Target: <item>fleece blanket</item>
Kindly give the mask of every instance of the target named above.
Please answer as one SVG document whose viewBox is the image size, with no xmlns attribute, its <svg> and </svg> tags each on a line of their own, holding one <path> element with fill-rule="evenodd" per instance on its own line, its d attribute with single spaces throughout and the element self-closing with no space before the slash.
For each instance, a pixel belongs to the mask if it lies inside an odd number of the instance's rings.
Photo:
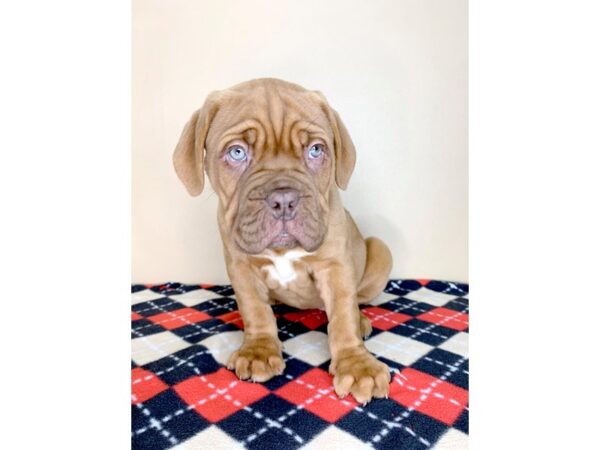
<svg viewBox="0 0 600 450">
<path fill-rule="evenodd" d="M 468 432 L 468 285 L 434 280 L 390 280 L 384 292 L 369 304 L 360 307 L 372 322 L 374 332 L 364 341 L 367 348 L 390 367 L 392 378 L 389 399 L 375 399 L 363 407 L 350 396 L 340 399 L 335 395 L 328 369 L 330 358 L 327 342 L 327 317 L 322 310 L 299 310 L 283 305 L 274 306 L 286 364 L 285 372 L 265 383 L 242 382 L 225 367 L 228 357 L 242 343 L 243 325 L 231 286 L 174 284 L 132 285 L 132 366 L 131 371 L 132 449 L 226 449 L 241 448 L 264 449 L 353 449 L 366 448 L 389 449 L 466 449 Z"/>
</svg>

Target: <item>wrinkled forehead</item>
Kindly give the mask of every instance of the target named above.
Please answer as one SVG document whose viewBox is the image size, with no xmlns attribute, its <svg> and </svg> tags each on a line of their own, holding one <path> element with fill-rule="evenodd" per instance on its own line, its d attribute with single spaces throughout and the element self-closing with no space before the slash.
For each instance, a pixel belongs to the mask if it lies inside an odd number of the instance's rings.
<svg viewBox="0 0 600 450">
<path fill-rule="evenodd" d="M 249 91 L 240 92 L 233 91 L 224 96 L 211 125 L 207 139 L 208 147 L 221 149 L 233 140 L 243 139 L 257 148 L 294 148 L 307 145 L 310 140 L 321 139 L 330 145 L 333 136 L 323 102 L 316 93 L 309 91 L 288 91 L 257 87 Z"/>
</svg>

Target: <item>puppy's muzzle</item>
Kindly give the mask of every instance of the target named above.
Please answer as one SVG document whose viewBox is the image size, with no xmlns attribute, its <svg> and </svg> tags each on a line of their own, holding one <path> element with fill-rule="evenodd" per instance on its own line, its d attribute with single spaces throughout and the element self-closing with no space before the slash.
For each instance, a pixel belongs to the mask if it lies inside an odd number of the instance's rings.
<svg viewBox="0 0 600 450">
<path fill-rule="evenodd" d="M 288 249 L 300 246 L 307 251 L 313 251 L 321 245 L 327 230 L 324 212 L 318 201 L 317 193 L 313 186 L 308 182 L 276 173 L 270 175 L 270 180 L 263 177 L 255 178 L 252 182 L 253 186 L 246 190 L 240 192 L 241 198 L 233 227 L 234 238 L 240 249 L 249 254 L 257 254 L 263 252 L 266 248 L 275 249 Z"/>
<path fill-rule="evenodd" d="M 297 190 L 290 188 L 278 188 L 273 190 L 267 195 L 266 200 L 267 205 L 273 217 L 277 220 L 293 220 L 296 216 L 299 203 L 301 200 L 301 196 Z"/>
</svg>

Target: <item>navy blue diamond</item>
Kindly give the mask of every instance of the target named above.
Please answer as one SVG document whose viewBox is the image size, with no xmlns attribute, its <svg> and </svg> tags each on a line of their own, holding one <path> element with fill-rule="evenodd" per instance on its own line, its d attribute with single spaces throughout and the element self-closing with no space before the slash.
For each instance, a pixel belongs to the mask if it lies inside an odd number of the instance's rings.
<svg viewBox="0 0 600 450">
<path fill-rule="evenodd" d="M 220 298 L 217 298 L 205 301 L 192 307 L 199 311 L 205 312 L 209 314 L 214 317 L 237 310 L 237 305 L 236 300 L 228 297 L 224 297 Z"/>
<path fill-rule="evenodd" d="M 469 415 L 469 411 L 465 409 L 453 425 L 453 427 L 465 433 L 466 434 L 468 434 L 469 430 L 468 421 Z"/>
<path fill-rule="evenodd" d="M 468 293 L 468 285 L 463 284 L 432 280 L 427 284 L 427 288 L 434 291 L 438 292 L 442 292 L 451 295 L 462 296 Z"/>
<path fill-rule="evenodd" d="M 434 324 L 416 319 L 412 319 L 387 331 L 400 335 L 434 346 L 440 345 L 458 332 L 457 330 L 435 325 Z"/>
<path fill-rule="evenodd" d="M 252 412 L 243 409 L 217 424 L 222 429 L 236 439 L 244 442 L 248 448 L 260 450 L 265 449 L 294 449 L 299 448 L 325 428 L 328 423 L 304 409 L 298 409 L 297 406 L 275 395 L 271 394 L 251 406 Z M 263 429 L 262 433 L 257 433 Z"/>
<path fill-rule="evenodd" d="M 131 331 L 132 339 L 143 336 L 147 336 L 161 332 L 166 330 L 160 325 L 156 324 L 150 320 L 144 319 L 140 319 L 133 322 Z"/>
<path fill-rule="evenodd" d="M 132 405 L 132 427 L 133 431 L 132 442 L 132 449 L 161 449 L 172 447 L 174 443 L 184 441 L 209 426 L 208 422 L 191 409 L 171 390 L 167 390 L 140 405 Z M 157 420 L 158 425 L 152 426 L 151 419 Z M 167 433 L 161 432 L 163 429 Z"/>
<path fill-rule="evenodd" d="M 415 280 L 390 280 L 384 290 L 387 293 L 393 294 L 401 296 L 405 295 L 410 292 L 421 288 L 421 284 Z"/>
<path fill-rule="evenodd" d="M 186 292 L 186 286 L 180 283 L 171 282 L 167 282 L 167 283 L 156 285 L 150 288 L 153 291 L 161 294 L 166 296 L 173 295 L 177 295 L 182 294 Z"/>
<path fill-rule="evenodd" d="M 146 287 L 145 285 L 137 284 L 133 284 L 131 287 L 131 293 L 133 293 L 141 291 L 146 289 Z"/>
<path fill-rule="evenodd" d="M 198 290 L 203 288 L 199 285 L 193 284 L 195 285 L 188 285 L 180 284 L 177 289 L 179 291 L 186 293 L 197 290 Z"/>
<path fill-rule="evenodd" d="M 274 314 L 282 315 L 286 314 L 300 311 L 299 309 L 283 304 L 277 304 L 272 306 L 272 311 L 273 309 Z"/>
<path fill-rule="evenodd" d="M 451 309 L 462 312 L 466 312 L 467 309 L 469 305 L 468 299 L 462 298 L 457 298 L 452 300 L 451 300 L 444 305 L 445 308 Z"/>
<path fill-rule="evenodd" d="M 391 301 L 386 304 L 386 308 L 400 313 L 415 316 L 422 314 L 436 308 L 435 306 L 429 304 L 408 299 L 403 297 Z"/>
<path fill-rule="evenodd" d="M 166 297 L 158 299 L 136 304 L 132 306 L 132 310 L 137 313 L 144 317 L 149 317 L 155 315 L 180 309 L 185 308 L 185 306 L 169 298 Z"/>
<path fill-rule="evenodd" d="M 438 378 L 444 376 L 446 381 L 467 390 L 468 388 L 468 374 L 464 372 L 468 370 L 468 360 L 464 360 L 458 364 L 462 357 L 453 353 L 437 348 L 436 348 L 410 366 L 415 369 L 429 374 Z"/>
<path fill-rule="evenodd" d="M 172 386 L 189 378 L 201 374 L 209 374 L 215 372 L 221 367 L 218 362 L 214 359 L 207 348 L 200 345 L 192 345 L 169 356 L 144 365 L 144 368 L 152 372 L 169 385 Z"/>
<path fill-rule="evenodd" d="M 296 379 L 309 370 L 313 368 L 312 366 L 298 359 L 292 358 L 284 352 L 283 355 L 286 366 L 283 374 L 272 378 L 262 384 L 269 390 L 273 391 L 290 382 L 290 377 Z"/>
<path fill-rule="evenodd" d="M 241 331 L 238 327 L 232 324 L 224 323 L 220 320 L 215 318 L 198 323 L 187 325 L 171 330 L 170 331 L 190 343 L 197 343 L 207 338 L 216 334 L 228 331 Z"/>
<path fill-rule="evenodd" d="M 288 340 L 301 334 L 304 334 L 310 331 L 310 329 L 300 322 L 292 322 L 282 317 L 277 318 L 278 333 L 279 339 L 282 341 Z"/>
<path fill-rule="evenodd" d="M 216 293 L 223 296 L 228 296 L 235 295 L 235 293 L 231 285 L 217 285 L 213 286 L 204 288 L 205 289 Z"/>
<path fill-rule="evenodd" d="M 466 299 L 459 299 L 451 301 L 450 301 L 445 304 L 444 307 L 445 308 L 455 311 L 463 313 L 468 313 L 468 303 Z"/>
<path fill-rule="evenodd" d="M 354 435 L 363 441 L 372 443 L 375 448 L 408 450 L 417 449 L 422 450 L 427 447 L 421 438 L 430 443 L 435 442 L 447 428 L 447 427 L 436 420 L 415 411 L 409 412 L 406 408 L 392 400 L 385 399 L 371 401 L 361 412 L 355 409 L 339 421 L 336 426 Z M 402 414 L 408 415 L 402 419 Z"/>
</svg>

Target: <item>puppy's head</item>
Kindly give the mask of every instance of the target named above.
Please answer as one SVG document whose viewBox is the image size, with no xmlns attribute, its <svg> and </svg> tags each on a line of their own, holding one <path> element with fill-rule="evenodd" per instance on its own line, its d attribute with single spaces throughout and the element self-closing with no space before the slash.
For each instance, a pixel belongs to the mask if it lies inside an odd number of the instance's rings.
<svg viewBox="0 0 600 450">
<path fill-rule="evenodd" d="M 310 252 L 316 250 L 322 243 L 326 233 L 329 217 L 329 193 L 336 185 L 342 189 L 346 188 L 355 164 L 355 148 L 344 125 L 320 93 L 307 90 L 297 85 L 274 79 L 260 79 L 246 82 L 229 89 L 210 93 L 203 107 L 194 113 L 184 129 L 173 156 L 175 171 L 191 195 L 198 195 L 203 191 L 205 170 L 218 195 L 227 233 L 242 251 L 256 255 L 266 249 L 291 248 L 299 246 Z"/>
</svg>

